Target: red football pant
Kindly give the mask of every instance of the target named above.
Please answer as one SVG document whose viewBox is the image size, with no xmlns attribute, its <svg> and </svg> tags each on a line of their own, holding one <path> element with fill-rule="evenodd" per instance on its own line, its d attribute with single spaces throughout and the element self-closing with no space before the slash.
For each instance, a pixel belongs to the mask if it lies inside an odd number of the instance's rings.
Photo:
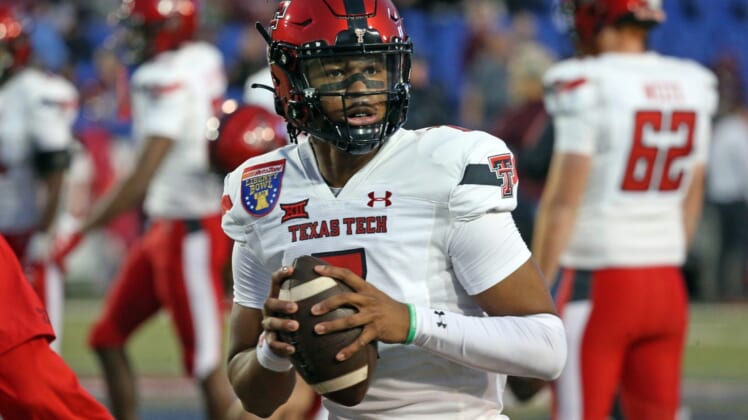
<svg viewBox="0 0 748 420">
<path fill-rule="evenodd" d="M 0 416 L 6 420 L 77 419 L 86 420 L 113 419 L 108 411 L 81 386 L 75 374 L 56 353 L 51 350 L 45 337 L 39 337 L 26 342 L 0 355 Z"/>
<path fill-rule="evenodd" d="M 565 270 L 561 276 L 557 297 L 557 303 L 566 327 L 569 350 L 567 364 L 561 376 L 554 384 L 554 418 L 560 420 L 603 420 L 608 418 L 616 393 L 620 394 L 626 418 L 641 420 L 661 420 L 674 419 L 679 408 L 682 361 L 687 324 L 687 294 L 680 270 L 676 266 L 626 269 L 605 269 L 592 272 Z M 579 295 L 587 293 L 588 298 Z"/>
<path fill-rule="evenodd" d="M 230 256 L 231 242 L 220 228 L 220 214 L 197 221 L 160 220 L 155 221 L 139 243 L 132 248 L 108 296 L 102 318 L 96 323 L 89 338 L 89 345 L 94 348 L 122 347 L 132 332 L 163 307 L 169 312 L 183 350 L 183 365 L 187 373 L 201 379 L 215 370 L 222 361 L 223 313 L 223 285 L 222 274 Z"/>
</svg>

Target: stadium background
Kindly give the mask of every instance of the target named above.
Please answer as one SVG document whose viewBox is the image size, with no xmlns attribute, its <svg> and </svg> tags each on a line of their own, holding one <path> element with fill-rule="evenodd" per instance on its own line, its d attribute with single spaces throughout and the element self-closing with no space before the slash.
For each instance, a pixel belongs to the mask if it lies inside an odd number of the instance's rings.
<svg viewBox="0 0 748 420">
<path fill-rule="evenodd" d="M 439 122 L 504 133 L 523 132 L 528 127 L 518 118 L 514 124 L 505 117 L 524 104 L 538 100 L 537 82 L 545 67 L 573 53 L 566 33 L 568 24 L 554 0 L 499 0 L 439 1 L 397 0 L 416 48 L 413 109 L 407 126 L 416 127 Z M 75 127 L 85 157 L 74 167 L 68 191 L 67 208 L 72 215 L 84 213 L 91 201 L 112 185 L 125 170 L 133 155 L 127 108 L 126 83 L 128 69 L 120 63 L 113 41 L 117 35 L 108 14 L 118 6 L 118 0 L 27 0 L 36 64 L 70 78 L 81 92 L 81 112 Z M 719 229 L 715 213 L 708 202 L 696 241 L 685 268 L 692 299 L 691 321 L 685 370 L 684 401 L 693 419 L 748 419 L 748 346 L 745 261 L 735 258 L 729 266 L 736 280 L 723 291 L 717 285 Z M 743 87 L 748 79 L 748 0 L 664 0 L 668 21 L 652 33 L 651 44 L 655 51 L 696 60 L 720 74 L 722 102 L 718 119 L 727 114 L 734 104 L 748 101 Z M 65 325 L 62 334 L 62 353 L 95 396 L 103 398 L 103 385 L 91 354 L 85 346 L 86 334 L 124 249 L 134 240 L 143 224 L 142 215 L 136 211 L 121 217 L 106 231 L 93 236 L 72 256 L 66 291 Z M 175 343 L 165 317 L 158 318 L 138 332 L 131 345 L 135 367 L 140 375 L 144 419 L 201 419 L 195 388 L 180 375 Z M 254 21 L 267 22 L 278 2 L 273 0 L 207 0 L 202 2 L 202 28 L 200 37 L 216 44 L 224 55 L 230 83 L 229 97 L 237 102 L 243 99 L 245 79 L 264 67 L 265 45 L 254 29 Z M 526 407 L 510 407 L 509 413 L 520 419 L 546 419 L 548 394 L 541 394 Z M 525 197 L 531 213 L 538 191 Z M 504 138 L 521 149 L 527 139 Z M 515 89 L 527 81 L 528 89 Z"/>
</svg>

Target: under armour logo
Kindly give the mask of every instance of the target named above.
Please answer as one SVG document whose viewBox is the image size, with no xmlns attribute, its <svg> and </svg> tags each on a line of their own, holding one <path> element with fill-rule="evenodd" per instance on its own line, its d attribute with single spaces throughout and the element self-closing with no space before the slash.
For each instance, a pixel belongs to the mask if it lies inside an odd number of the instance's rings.
<svg viewBox="0 0 748 420">
<path fill-rule="evenodd" d="M 360 44 L 364 43 L 364 36 L 367 30 L 358 28 L 353 30 L 355 31 L 354 32 L 357 37 L 357 42 Z"/>
<path fill-rule="evenodd" d="M 438 326 L 436 327 L 445 328 L 446 330 L 447 324 L 444 319 L 445 313 L 446 312 L 440 311 L 434 311 L 434 314 L 438 316 L 438 320 L 436 324 Z"/>
<path fill-rule="evenodd" d="M 386 191 L 384 196 L 382 197 L 376 197 L 374 192 L 370 192 L 369 191 L 368 196 L 370 199 L 367 204 L 369 207 L 373 207 L 376 202 L 384 202 L 384 206 L 388 208 L 391 204 L 392 206 L 392 201 L 389 199 L 392 197 L 392 193 L 390 191 Z"/>
</svg>

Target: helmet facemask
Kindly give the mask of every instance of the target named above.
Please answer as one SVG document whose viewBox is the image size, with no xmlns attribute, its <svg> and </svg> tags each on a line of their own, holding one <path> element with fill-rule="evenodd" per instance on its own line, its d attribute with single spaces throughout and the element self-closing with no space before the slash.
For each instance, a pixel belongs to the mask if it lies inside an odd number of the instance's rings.
<svg viewBox="0 0 748 420">
<path fill-rule="evenodd" d="M 276 44 L 271 45 L 271 64 L 280 68 L 290 84 L 288 98 L 278 98 L 289 122 L 289 134 L 294 140 L 300 131 L 327 142 L 348 153 L 356 155 L 370 153 L 405 123 L 410 91 L 409 83 L 411 46 L 410 42 L 366 43 L 329 47 L 315 43 L 298 48 Z M 379 37 L 375 32 L 368 32 L 364 37 Z"/>
<path fill-rule="evenodd" d="M 132 65 L 138 65 L 153 57 L 156 53 L 153 49 L 151 40 L 153 37 L 152 33 L 155 33 L 155 28 L 148 28 L 141 22 L 137 19 L 132 18 L 120 22 L 120 27 L 117 33 L 117 49 L 120 56 L 124 63 Z"/>
<path fill-rule="evenodd" d="M 2 83 L 10 77 L 11 71 L 14 66 L 15 62 L 11 48 L 5 43 L 0 43 L 0 83 Z"/>
<path fill-rule="evenodd" d="M 31 46 L 31 41 L 28 35 L 29 23 L 13 9 L 0 6 L 0 83 L 3 83 L 9 79 L 11 75 L 28 64 L 31 58 L 32 49 Z"/>
<path fill-rule="evenodd" d="M 178 48 L 182 43 L 192 39 L 197 27 L 197 11 L 193 0 L 123 0 L 121 7 L 111 17 L 118 23 L 119 29 L 116 41 L 117 46 L 124 62 L 133 65 L 139 65 L 162 52 Z"/>
</svg>

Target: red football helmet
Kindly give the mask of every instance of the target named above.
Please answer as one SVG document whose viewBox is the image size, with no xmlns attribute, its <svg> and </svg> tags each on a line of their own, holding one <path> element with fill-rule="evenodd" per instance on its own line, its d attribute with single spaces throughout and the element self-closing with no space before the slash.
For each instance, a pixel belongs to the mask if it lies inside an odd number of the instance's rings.
<svg viewBox="0 0 748 420">
<path fill-rule="evenodd" d="M 195 0 L 123 0 L 118 15 L 121 24 L 129 29 L 125 43 L 132 57 L 131 61 L 139 63 L 165 51 L 174 49 L 184 42 L 193 38 L 198 25 L 198 15 Z"/>
<path fill-rule="evenodd" d="M 211 166 L 219 173 L 226 174 L 234 169 L 247 159 L 270 151 L 288 144 L 286 136 L 286 123 L 283 118 L 261 107 L 253 105 L 242 105 L 233 112 L 225 114 L 222 118 L 217 128 L 210 134 L 209 151 Z"/>
<path fill-rule="evenodd" d="M 289 121 L 289 135 L 293 141 L 299 132 L 305 132 L 352 154 L 365 154 L 384 141 L 405 123 L 410 91 L 409 79 L 412 45 L 404 29 L 401 18 L 391 0 L 292 0 L 281 2 L 270 24 L 268 57 L 273 78 L 276 98 L 276 109 Z M 379 73 L 386 73 L 386 82 L 369 79 L 368 70 L 353 74 L 327 88 L 311 86 L 309 74 L 313 72 L 329 75 L 329 65 L 337 65 L 340 71 L 340 64 L 351 60 L 371 60 Z M 356 117 L 371 117 L 363 108 L 374 98 L 386 97 L 385 117 L 372 123 L 352 124 L 350 120 Z M 343 105 L 343 120 L 330 118 L 322 108 L 322 101 L 330 102 L 330 98 L 339 98 Z M 364 83 L 368 89 L 364 92 L 352 93 L 349 87 L 358 81 Z"/>
<path fill-rule="evenodd" d="M 664 21 L 665 17 L 660 0 L 570 0 L 570 6 L 573 11 L 575 35 L 581 49 L 587 51 L 594 50 L 594 38 L 603 27 L 625 22 L 634 22 L 649 26 L 654 26 Z"/>
<path fill-rule="evenodd" d="M 15 69 L 25 66 L 29 62 L 31 55 L 31 45 L 25 30 L 23 22 L 15 12 L 13 8 L 6 5 L 0 5 L 0 81 L 4 81 Z"/>
</svg>

